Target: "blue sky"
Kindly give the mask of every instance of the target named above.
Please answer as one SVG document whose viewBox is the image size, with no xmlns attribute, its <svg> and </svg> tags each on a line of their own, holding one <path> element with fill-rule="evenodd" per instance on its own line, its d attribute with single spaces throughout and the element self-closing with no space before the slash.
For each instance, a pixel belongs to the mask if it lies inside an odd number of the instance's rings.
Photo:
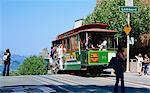
<svg viewBox="0 0 150 93">
<path fill-rule="evenodd" d="M 13 54 L 26 55 L 31 55 L 38 54 L 43 48 L 47 48 L 50 49 L 51 43 L 51 41 L 55 39 L 57 35 L 73 28 L 75 20 L 86 17 L 88 15 L 92 12 L 95 6 L 96 2 L 96 0 L 2 0 L 0 6 L 0 50 L 5 50 L 6 48 L 10 48 L 10 49 Z"/>
</svg>

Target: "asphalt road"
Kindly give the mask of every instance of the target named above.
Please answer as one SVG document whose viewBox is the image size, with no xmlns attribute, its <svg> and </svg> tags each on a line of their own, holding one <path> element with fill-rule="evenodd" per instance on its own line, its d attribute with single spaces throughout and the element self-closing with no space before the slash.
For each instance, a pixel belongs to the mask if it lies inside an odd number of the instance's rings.
<svg viewBox="0 0 150 93">
<path fill-rule="evenodd" d="M 113 91 L 115 80 L 115 76 L 110 76 L 104 75 L 97 77 L 84 77 L 72 75 L 62 74 L 59 74 L 55 75 L 37 75 L 31 76 L 10 76 L 0 77 L 0 93 L 113 93 Z M 125 74 L 125 85 L 126 93 L 150 93 L 150 76 L 140 76 L 140 77 L 135 74 L 132 74 L 129 73 Z M 141 80 L 143 81 L 140 81 Z"/>
</svg>

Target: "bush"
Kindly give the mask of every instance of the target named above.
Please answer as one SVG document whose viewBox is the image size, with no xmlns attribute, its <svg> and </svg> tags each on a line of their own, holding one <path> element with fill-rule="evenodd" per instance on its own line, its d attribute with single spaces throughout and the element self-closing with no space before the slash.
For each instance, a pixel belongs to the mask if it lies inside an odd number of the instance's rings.
<svg viewBox="0 0 150 93">
<path fill-rule="evenodd" d="M 27 58 L 26 58 L 23 63 L 24 64 L 20 65 L 18 70 L 21 75 L 43 75 L 47 73 L 46 65 L 43 58 L 41 57 L 35 56 L 31 56 Z"/>
<path fill-rule="evenodd" d="M 10 71 L 10 76 L 17 76 L 21 74 L 16 70 L 17 71 Z"/>
</svg>

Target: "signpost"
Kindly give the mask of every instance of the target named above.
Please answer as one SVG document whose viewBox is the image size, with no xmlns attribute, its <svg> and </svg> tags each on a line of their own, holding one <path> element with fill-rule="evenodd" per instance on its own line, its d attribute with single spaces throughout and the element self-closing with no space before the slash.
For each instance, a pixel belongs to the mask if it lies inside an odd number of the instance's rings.
<svg viewBox="0 0 150 93">
<path fill-rule="evenodd" d="M 127 13 L 127 26 L 124 27 L 124 30 L 127 36 L 127 61 L 126 68 L 126 72 L 129 72 L 129 38 L 130 40 L 129 34 L 131 30 L 130 23 L 130 13 L 133 13 L 138 12 L 138 7 L 137 6 L 133 6 L 133 0 L 125 0 L 125 6 L 121 6 L 119 7 L 119 11 L 122 12 Z"/>
</svg>

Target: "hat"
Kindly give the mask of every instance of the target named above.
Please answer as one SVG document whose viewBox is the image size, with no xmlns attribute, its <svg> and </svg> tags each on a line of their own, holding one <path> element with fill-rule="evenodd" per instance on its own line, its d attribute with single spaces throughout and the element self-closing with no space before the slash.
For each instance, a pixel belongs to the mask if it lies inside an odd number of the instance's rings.
<svg viewBox="0 0 150 93">
<path fill-rule="evenodd" d="M 142 55 L 140 54 L 137 56 L 142 57 Z"/>
</svg>

